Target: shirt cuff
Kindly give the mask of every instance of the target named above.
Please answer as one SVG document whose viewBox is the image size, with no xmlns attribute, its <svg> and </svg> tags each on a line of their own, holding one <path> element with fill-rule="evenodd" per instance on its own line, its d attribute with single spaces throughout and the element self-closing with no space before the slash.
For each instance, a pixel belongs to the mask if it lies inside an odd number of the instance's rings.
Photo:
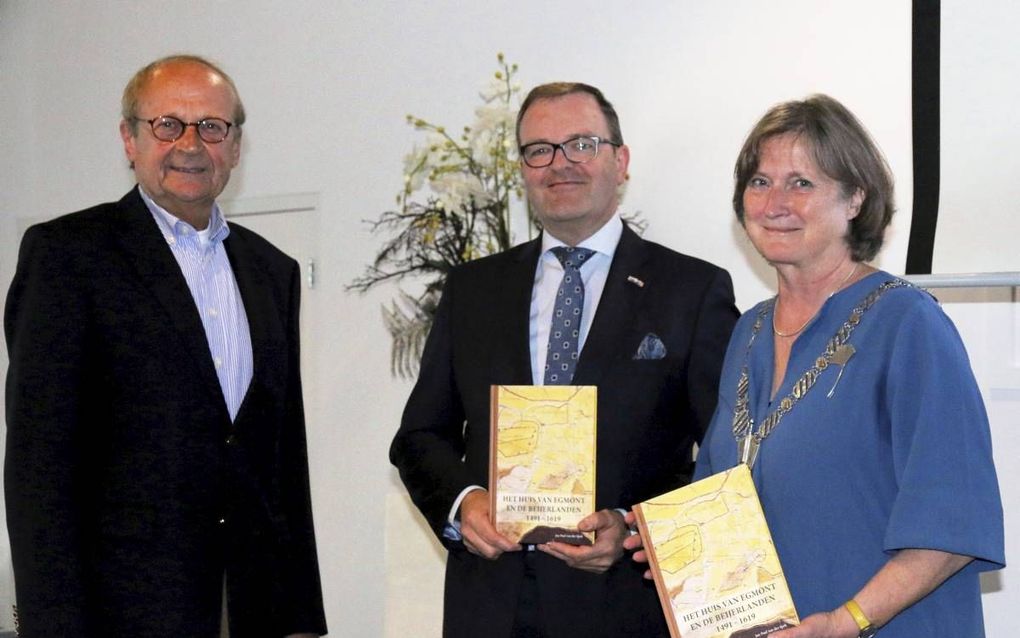
<svg viewBox="0 0 1020 638">
<path fill-rule="evenodd" d="M 453 503 L 448 515 L 447 522 L 442 532 L 443 537 L 453 541 L 462 541 L 463 537 L 460 530 L 459 509 L 462 502 L 469 492 L 486 489 L 477 485 L 471 485 L 463 489 Z"/>
<path fill-rule="evenodd" d="M 628 533 L 632 536 L 637 534 L 638 530 L 634 527 L 628 527 Z M 615 511 L 619 512 L 622 516 L 626 517 L 627 510 L 620 508 L 614 508 Z"/>
<path fill-rule="evenodd" d="M 452 525 L 456 524 L 459 529 L 459 509 L 462 502 L 468 493 L 478 490 L 484 490 L 484 487 L 477 485 L 470 485 L 463 489 L 453 503 L 447 518 L 448 524 Z"/>
</svg>

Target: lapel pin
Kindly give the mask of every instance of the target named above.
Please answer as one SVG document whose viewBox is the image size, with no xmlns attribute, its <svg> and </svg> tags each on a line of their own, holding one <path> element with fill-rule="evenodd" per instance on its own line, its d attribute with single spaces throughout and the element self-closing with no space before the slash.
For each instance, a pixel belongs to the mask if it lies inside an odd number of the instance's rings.
<svg viewBox="0 0 1020 638">
<path fill-rule="evenodd" d="M 642 280 L 632 275 L 627 277 L 627 281 L 639 287 L 639 288 L 643 288 L 645 284 Z"/>
</svg>

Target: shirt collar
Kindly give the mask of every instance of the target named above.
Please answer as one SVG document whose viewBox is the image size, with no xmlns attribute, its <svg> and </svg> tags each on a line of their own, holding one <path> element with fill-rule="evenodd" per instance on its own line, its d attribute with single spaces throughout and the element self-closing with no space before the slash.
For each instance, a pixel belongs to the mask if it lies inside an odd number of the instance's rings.
<svg viewBox="0 0 1020 638">
<path fill-rule="evenodd" d="M 204 231 L 199 231 L 189 224 L 174 215 L 160 206 L 138 185 L 139 192 L 144 202 L 156 221 L 167 243 L 174 244 L 180 236 L 198 235 L 203 243 L 213 244 L 223 241 L 229 234 L 229 227 L 217 203 L 214 202 L 208 227 Z"/>
<path fill-rule="evenodd" d="M 577 247 L 584 247 L 612 258 L 623 232 L 623 223 L 618 213 L 614 213 L 612 217 L 595 233 L 580 243 Z M 567 245 L 546 231 L 542 235 L 542 255 L 546 254 L 551 248 Z"/>
</svg>

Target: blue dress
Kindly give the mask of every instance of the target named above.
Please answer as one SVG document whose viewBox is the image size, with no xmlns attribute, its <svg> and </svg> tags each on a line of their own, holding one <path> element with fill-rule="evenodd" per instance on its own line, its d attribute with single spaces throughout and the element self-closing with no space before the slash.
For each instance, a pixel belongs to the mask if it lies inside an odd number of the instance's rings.
<svg viewBox="0 0 1020 638">
<path fill-rule="evenodd" d="M 1004 566 L 1003 519 L 986 412 L 959 333 L 931 296 L 915 287 L 889 289 L 865 314 L 848 341 L 855 349 L 837 383 L 840 366 L 831 365 L 821 373 L 814 387 L 788 412 L 762 444 L 752 473 L 800 617 L 837 608 L 856 594 L 897 550 L 907 548 L 936 549 L 977 558 L 922 600 L 895 616 L 878 634 L 883 638 L 978 638 L 984 636 L 978 573 Z M 760 304 L 741 317 L 729 344 L 721 379 L 719 403 L 698 458 L 695 479 L 734 467 L 738 459 L 732 426 L 737 384 L 746 355 L 749 372 L 748 408 L 756 426 L 776 407 L 771 402 L 774 350 L 770 306 L 749 352 L 748 344 Z M 877 271 L 831 297 L 796 341 L 775 403 L 789 394 L 795 382 L 811 367 L 857 303 L 893 275 Z"/>
</svg>

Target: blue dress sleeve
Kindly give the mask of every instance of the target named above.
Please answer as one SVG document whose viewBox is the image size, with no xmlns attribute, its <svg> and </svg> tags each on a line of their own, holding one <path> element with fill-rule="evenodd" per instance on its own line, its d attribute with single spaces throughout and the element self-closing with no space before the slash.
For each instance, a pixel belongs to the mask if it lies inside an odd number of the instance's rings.
<svg viewBox="0 0 1020 638">
<path fill-rule="evenodd" d="M 890 421 L 891 447 L 899 490 L 892 509 L 884 541 L 886 551 L 913 548 L 935 549 L 975 557 L 971 568 L 983 571 L 1004 566 L 1003 512 L 993 461 L 988 417 L 961 338 L 942 308 L 925 295 L 910 291 L 922 300 L 905 308 L 894 340 L 885 385 L 885 411 Z"/>
</svg>

